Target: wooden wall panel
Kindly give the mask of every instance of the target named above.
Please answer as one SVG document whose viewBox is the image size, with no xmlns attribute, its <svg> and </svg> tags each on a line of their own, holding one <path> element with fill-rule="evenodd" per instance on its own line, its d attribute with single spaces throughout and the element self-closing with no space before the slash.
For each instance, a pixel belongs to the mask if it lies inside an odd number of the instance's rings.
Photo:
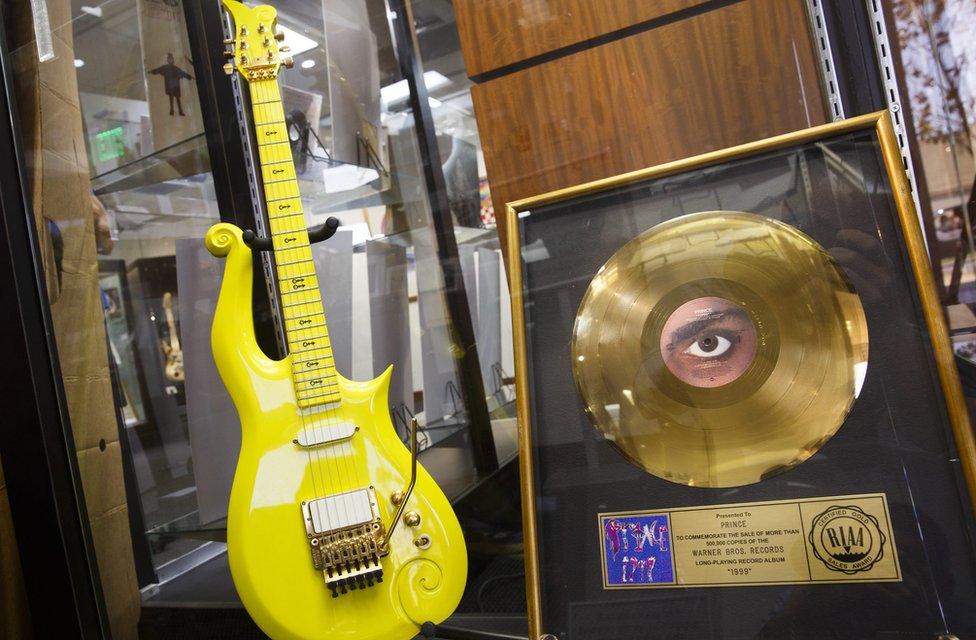
<svg viewBox="0 0 976 640">
<path fill-rule="evenodd" d="M 511 64 L 642 22 L 655 19 L 685 9 L 706 3 L 708 0 L 455 0 L 454 5 L 459 33 L 469 76 L 473 77 Z"/>
<path fill-rule="evenodd" d="M 827 113 L 802 0 L 747 0 L 473 86 L 472 92 L 495 210 L 501 215 L 505 202 L 827 122 Z M 499 214 L 499 231 L 504 238 L 504 221 Z"/>
</svg>

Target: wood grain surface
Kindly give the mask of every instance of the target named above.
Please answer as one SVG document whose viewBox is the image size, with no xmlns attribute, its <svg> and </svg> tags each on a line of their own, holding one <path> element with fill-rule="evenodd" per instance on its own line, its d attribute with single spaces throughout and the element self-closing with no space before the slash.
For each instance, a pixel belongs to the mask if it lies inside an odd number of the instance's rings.
<svg viewBox="0 0 976 640">
<path fill-rule="evenodd" d="M 803 0 L 747 0 L 473 86 L 472 92 L 493 200 L 503 241 L 505 232 L 502 213 L 506 202 L 815 125 L 828 121 Z"/>
<path fill-rule="evenodd" d="M 705 0 L 456 0 L 454 6 L 465 60 L 469 76 L 474 76 L 626 27 L 705 3 Z"/>
</svg>

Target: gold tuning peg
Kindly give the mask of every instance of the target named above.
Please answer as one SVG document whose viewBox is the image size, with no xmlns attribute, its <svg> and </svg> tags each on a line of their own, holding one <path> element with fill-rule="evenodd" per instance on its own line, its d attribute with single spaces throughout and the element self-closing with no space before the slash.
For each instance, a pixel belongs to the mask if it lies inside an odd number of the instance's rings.
<svg viewBox="0 0 976 640">
<path fill-rule="evenodd" d="M 287 53 L 291 51 L 291 47 L 287 45 L 281 45 L 283 46 L 279 47 L 279 51 L 283 53 Z"/>
<path fill-rule="evenodd" d="M 223 40 L 223 44 L 227 45 L 231 45 L 235 43 L 235 39 L 233 38 L 226 38 Z"/>
<path fill-rule="evenodd" d="M 228 59 L 232 59 L 235 57 L 235 53 L 231 51 L 224 51 L 223 53 L 224 57 Z"/>
<path fill-rule="evenodd" d="M 284 40 L 285 39 L 285 35 L 283 31 L 277 31 L 275 35 L 275 39 L 280 42 Z"/>
<path fill-rule="evenodd" d="M 235 68 L 233 64 L 228 62 L 229 63 L 224 64 L 223 68 L 224 72 L 228 75 L 233 75 Z"/>
<path fill-rule="evenodd" d="M 294 60 L 292 56 L 287 56 L 283 58 L 282 57 L 281 62 L 285 67 L 289 69 L 293 68 L 294 64 Z"/>
</svg>

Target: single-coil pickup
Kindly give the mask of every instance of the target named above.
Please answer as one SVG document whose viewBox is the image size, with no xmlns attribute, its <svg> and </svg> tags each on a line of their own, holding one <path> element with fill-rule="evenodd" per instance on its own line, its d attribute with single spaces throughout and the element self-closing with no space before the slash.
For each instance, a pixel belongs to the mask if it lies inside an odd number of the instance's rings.
<svg viewBox="0 0 976 640">
<path fill-rule="evenodd" d="M 336 424 L 303 427 L 298 433 L 293 442 L 300 447 L 305 448 L 310 448 L 343 441 L 349 439 L 358 431 L 358 427 L 354 423 L 345 422 Z"/>
</svg>

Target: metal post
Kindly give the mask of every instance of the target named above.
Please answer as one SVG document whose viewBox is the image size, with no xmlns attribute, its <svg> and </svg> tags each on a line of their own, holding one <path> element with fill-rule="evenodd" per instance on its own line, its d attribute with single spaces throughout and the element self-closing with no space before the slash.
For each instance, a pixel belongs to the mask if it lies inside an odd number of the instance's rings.
<svg viewBox="0 0 976 640">
<path fill-rule="evenodd" d="M 408 0 L 389 0 L 389 6 L 395 17 L 392 21 L 397 55 L 402 75 L 406 79 L 410 92 L 409 101 L 414 117 L 425 182 L 429 199 L 438 257 L 444 278 L 446 303 L 459 353 L 458 363 L 461 390 L 471 426 L 470 430 L 476 467 L 479 473 L 490 473 L 499 467 L 490 420 L 473 327 L 459 259 L 458 251 L 427 89 L 423 80 L 423 70 L 411 7 Z"/>
</svg>

